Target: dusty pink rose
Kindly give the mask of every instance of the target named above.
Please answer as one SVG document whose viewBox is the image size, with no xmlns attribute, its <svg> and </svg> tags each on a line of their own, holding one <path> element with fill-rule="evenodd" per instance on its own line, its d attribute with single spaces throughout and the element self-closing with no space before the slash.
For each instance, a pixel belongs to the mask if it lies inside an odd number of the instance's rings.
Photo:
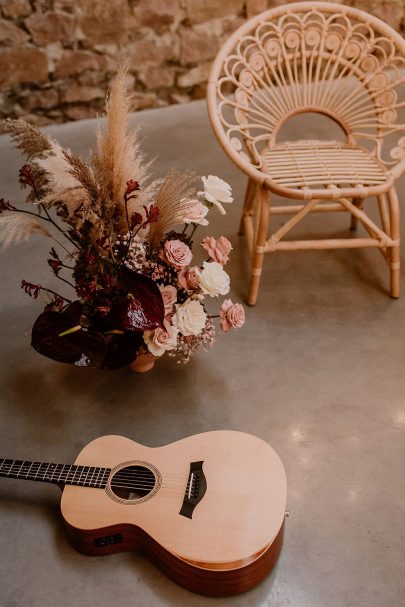
<svg viewBox="0 0 405 607">
<path fill-rule="evenodd" d="M 181 270 L 178 275 L 178 282 L 180 286 L 187 291 L 192 291 L 198 289 L 199 285 L 199 270 L 197 266 L 185 270 Z"/>
<path fill-rule="evenodd" d="M 164 329 L 159 327 L 153 331 L 148 331 L 143 333 L 143 338 L 148 349 L 151 354 L 156 357 L 162 356 L 165 352 L 176 348 L 178 331 L 177 327 L 171 325 L 169 321 L 165 318 L 164 323 Z"/>
<path fill-rule="evenodd" d="M 192 257 L 192 253 L 189 247 L 183 242 L 177 239 L 173 240 L 167 240 L 164 245 L 163 252 L 163 259 L 169 264 L 173 266 L 177 269 L 182 269 L 189 265 L 191 261 Z"/>
<path fill-rule="evenodd" d="M 210 258 L 223 266 L 228 262 L 229 258 L 229 254 L 232 249 L 231 243 L 228 239 L 223 236 L 221 236 L 217 239 L 211 236 L 209 236 L 202 239 L 201 246 L 207 251 Z"/>
<path fill-rule="evenodd" d="M 177 291 L 175 287 L 171 285 L 160 285 L 159 288 L 161 292 L 164 304 L 165 310 L 165 316 L 172 313 L 174 309 L 174 304 L 177 300 Z"/>
<path fill-rule="evenodd" d="M 245 321 L 245 314 L 243 306 L 239 303 L 233 304 L 230 299 L 225 299 L 221 307 L 220 314 L 220 323 L 221 327 L 224 332 L 229 332 L 233 328 L 240 328 L 244 325 Z"/>
<path fill-rule="evenodd" d="M 189 208 L 186 215 L 183 220 L 186 224 L 192 223 L 207 226 L 209 222 L 205 218 L 209 210 L 207 206 L 196 200 L 193 206 Z"/>
</svg>

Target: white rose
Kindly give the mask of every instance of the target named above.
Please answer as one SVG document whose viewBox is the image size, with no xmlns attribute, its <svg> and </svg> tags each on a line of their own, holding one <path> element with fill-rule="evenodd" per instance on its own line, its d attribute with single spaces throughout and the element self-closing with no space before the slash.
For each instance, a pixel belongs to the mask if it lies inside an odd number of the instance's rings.
<svg viewBox="0 0 405 607">
<path fill-rule="evenodd" d="M 203 268 L 200 272 L 200 287 L 203 292 L 213 297 L 218 297 L 219 294 L 224 295 L 228 293 L 230 289 L 230 279 L 228 275 L 220 264 L 216 262 L 203 262 Z"/>
<path fill-rule="evenodd" d="M 204 188 L 204 192 L 198 192 L 199 195 L 203 194 L 207 201 L 217 206 L 221 214 L 225 215 L 226 213 L 224 208 L 221 203 L 232 203 L 233 201 L 231 188 L 229 184 L 217 177 L 210 174 L 208 177 L 202 177 Z"/>
<path fill-rule="evenodd" d="M 154 356 L 159 357 L 163 355 L 165 351 L 169 351 L 177 347 L 177 340 L 178 330 L 176 326 L 171 325 L 169 321 L 165 319 L 164 324 L 165 329 L 158 328 L 153 331 L 147 331 L 143 333 L 143 339 L 150 353 Z"/>
<path fill-rule="evenodd" d="M 176 317 L 178 330 L 185 336 L 198 335 L 204 327 L 206 323 L 207 316 L 201 303 L 197 300 L 191 299 L 187 299 L 182 305 L 176 304 Z"/>
</svg>

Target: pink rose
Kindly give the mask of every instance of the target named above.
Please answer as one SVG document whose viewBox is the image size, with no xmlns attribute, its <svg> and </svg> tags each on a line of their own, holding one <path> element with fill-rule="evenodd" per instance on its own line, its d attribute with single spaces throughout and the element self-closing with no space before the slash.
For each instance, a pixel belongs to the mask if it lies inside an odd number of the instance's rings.
<svg viewBox="0 0 405 607">
<path fill-rule="evenodd" d="M 216 240 L 213 236 L 209 236 L 202 239 L 201 246 L 207 251 L 210 258 L 223 266 L 228 262 L 229 258 L 229 254 L 232 249 L 231 243 L 228 239 L 223 236 L 220 237 Z"/>
<path fill-rule="evenodd" d="M 148 331 L 143 333 L 143 338 L 148 349 L 151 354 L 156 357 L 160 357 L 167 351 L 174 350 L 177 346 L 177 339 L 178 331 L 177 327 L 171 325 L 169 321 L 165 318 L 164 323 L 164 329 L 158 328 L 153 331 Z"/>
<path fill-rule="evenodd" d="M 183 242 L 177 239 L 175 240 L 168 240 L 164 243 L 163 252 L 163 259 L 170 265 L 171 265 L 177 269 L 182 269 L 189 265 L 192 259 L 192 253 L 189 247 Z"/>
<path fill-rule="evenodd" d="M 160 285 L 159 288 L 161 292 L 164 304 L 165 310 L 165 316 L 172 313 L 174 309 L 174 304 L 177 300 L 177 291 L 175 287 L 171 285 Z"/>
<path fill-rule="evenodd" d="M 180 286 L 187 291 L 192 291 L 198 289 L 199 285 L 199 270 L 197 266 L 185 270 L 181 270 L 178 275 L 178 282 Z"/>
<path fill-rule="evenodd" d="M 240 328 L 244 325 L 245 321 L 245 314 L 243 306 L 239 303 L 233 304 L 230 299 L 225 299 L 221 307 L 220 314 L 220 323 L 221 327 L 224 332 L 229 332 L 231 328 Z"/>
<path fill-rule="evenodd" d="M 209 222 L 205 218 L 209 210 L 207 206 L 198 201 L 194 201 L 196 203 L 187 210 L 187 215 L 183 219 L 184 223 L 188 224 L 192 223 L 207 226 Z"/>
</svg>

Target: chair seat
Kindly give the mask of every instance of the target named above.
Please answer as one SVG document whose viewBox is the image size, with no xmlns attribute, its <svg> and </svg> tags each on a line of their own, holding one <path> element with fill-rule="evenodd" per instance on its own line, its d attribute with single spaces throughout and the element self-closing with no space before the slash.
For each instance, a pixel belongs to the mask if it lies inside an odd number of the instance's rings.
<svg viewBox="0 0 405 607">
<path fill-rule="evenodd" d="M 263 169 L 275 183 L 286 188 L 297 190 L 303 188 L 316 189 L 332 187 L 343 188 L 360 186 L 367 188 L 382 185 L 387 181 L 389 174 L 387 169 L 380 163 L 377 158 L 365 149 L 358 147 L 350 147 L 341 142 L 304 140 L 305 141 L 284 142 L 264 150 L 262 156 L 264 163 Z"/>
</svg>

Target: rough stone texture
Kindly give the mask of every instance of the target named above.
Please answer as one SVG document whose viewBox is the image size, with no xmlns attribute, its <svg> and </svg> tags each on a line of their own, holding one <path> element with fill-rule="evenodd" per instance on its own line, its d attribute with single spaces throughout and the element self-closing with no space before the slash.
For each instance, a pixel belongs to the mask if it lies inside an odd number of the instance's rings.
<svg viewBox="0 0 405 607">
<path fill-rule="evenodd" d="M 134 14 L 137 19 L 137 23 L 141 26 L 152 28 L 157 34 L 169 29 L 173 30 L 180 22 L 183 16 L 183 12 L 180 7 L 178 0 L 140 0 L 136 7 L 134 9 Z"/>
<path fill-rule="evenodd" d="M 20 17 L 24 17 L 29 15 L 32 11 L 31 6 L 28 0 L 2 0 L 1 5 L 1 11 L 5 17 L 13 18 Z"/>
<path fill-rule="evenodd" d="M 405 14 L 405 4 L 404 0 L 385 0 L 381 1 L 377 0 L 372 0 L 368 8 L 370 12 L 384 21 L 392 27 L 397 30 L 404 24 Z"/>
<path fill-rule="evenodd" d="M 26 98 L 22 100 L 22 105 L 25 110 L 29 111 L 40 109 L 49 109 L 54 108 L 58 105 L 59 101 L 59 94 L 55 89 L 51 88 L 38 91 L 30 91 Z"/>
<path fill-rule="evenodd" d="M 83 35 L 82 39 L 85 46 L 90 47 L 95 44 L 116 42 L 122 44 L 128 41 L 131 30 L 135 29 L 136 24 L 135 18 L 131 16 L 130 3 L 126 0 L 79 0 L 77 3 L 77 11 L 80 15 L 79 20 L 79 25 Z"/>
<path fill-rule="evenodd" d="M 218 17 L 222 17 L 228 15 L 240 13 L 244 7 L 244 0 L 186 0 L 186 5 L 187 17 L 192 24 L 203 22 Z"/>
<path fill-rule="evenodd" d="M 67 50 L 63 52 L 59 62 L 56 67 L 55 72 L 55 77 L 59 78 L 63 78 L 80 74 L 86 70 L 98 70 L 103 71 L 108 70 L 112 71 L 114 69 L 115 65 L 108 56 L 104 56 L 86 51 L 79 50 L 75 51 Z"/>
<path fill-rule="evenodd" d="M 149 31 L 142 37 L 139 36 L 133 43 L 126 46 L 126 54 L 130 63 L 131 69 L 137 70 L 145 63 L 159 66 L 168 61 L 177 61 L 179 56 L 179 39 L 177 34 L 173 36 L 165 34 L 156 38 L 152 36 Z"/>
<path fill-rule="evenodd" d="M 15 49 L 5 50 L 0 52 L 0 86 L 11 86 L 22 83 L 35 83 L 45 81 L 48 75 L 47 62 L 46 54 L 42 50 L 31 48 Z"/>
<path fill-rule="evenodd" d="M 100 88 L 88 86 L 81 86 L 76 84 L 72 84 L 69 88 L 62 92 L 61 101 L 65 103 L 79 102 L 84 103 L 98 99 L 104 97 L 104 91 Z"/>
<path fill-rule="evenodd" d="M 181 88 L 189 88 L 206 81 L 208 77 L 211 65 L 211 63 L 204 63 L 193 68 L 184 74 L 178 77 L 177 81 L 177 85 Z"/>
<path fill-rule="evenodd" d="M 0 0 L 0 84 L 3 89 L 0 95 L 0 116 L 22 117 L 39 125 L 94 116 L 102 107 L 104 97 L 119 62 L 127 58 L 129 65 L 129 83 L 135 87 L 136 104 L 138 109 L 181 103 L 204 97 L 211 63 L 221 45 L 248 17 L 264 9 L 285 4 L 285 0 L 12 0 Z M 399 31 L 405 31 L 405 0 L 335 0 L 363 9 L 381 18 Z"/>
<path fill-rule="evenodd" d="M 161 67 L 157 66 L 149 66 L 139 71 L 139 81 L 143 83 L 147 89 L 169 88 L 173 86 L 175 79 L 175 71 L 173 67 L 169 66 L 165 66 Z"/>
<path fill-rule="evenodd" d="M 0 19 L 0 44 L 4 45 L 17 46 L 27 41 L 29 37 L 27 33 L 15 25 L 10 20 Z"/>
<path fill-rule="evenodd" d="M 199 30 L 195 29 L 191 30 L 185 29 L 181 32 L 181 48 L 180 63 L 183 65 L 188 65 L 202 61 L 213 59 L 220 48 L 220 38 L 218 34 L 218 30 L 212 22 L 204 24 L 204 29 Z"/>
<path fill-rule="evenodd" d="M 43 14 L 36 13 L 27 18 L 24 23 L 31 34 L 34 43 L 39 46 L 46 45 L 53 42 L 69 42 L 73 39 L 75 28 L 75 18 L 65 13 L 57 12 L 48 12 Z"/>
<path fill-rule="evenodd" d="M 247 0 L 246 3 L 246 14 L 248 18 L 249 18 L 266 10 L 267 6 L 267 0 Z"/>
<path fill-rule="evenodd" d="M 81 120 L 95 117 L 97 113 L 96 109 L 90 106 L 84 105 L 78 105 L 70 107 L 65 109 L 65 114 L 69 119 L 74 120 Z"/>
</svg>

